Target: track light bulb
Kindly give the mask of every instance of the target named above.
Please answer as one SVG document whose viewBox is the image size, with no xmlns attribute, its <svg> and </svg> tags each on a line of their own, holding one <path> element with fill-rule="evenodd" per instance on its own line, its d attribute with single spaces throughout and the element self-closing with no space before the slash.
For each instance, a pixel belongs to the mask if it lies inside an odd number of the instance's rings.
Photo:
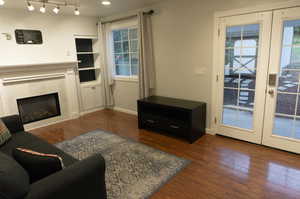
<svg viewBox="0 0 300 199">
<path fill-rule="evenodd" d="M 80 12 L 78 8 L 75 8 L 74 13 L 76 15 L 80 15 Z"/>
<path fill-rule="evenodd" d="M 29 11 L 34 11 L 35 9 L 33 5 L 28 2 L 27 5 L 28 3 L 27 7 Z"/>
<path fill-rule="evenodd" d="M 0 6 L 4 5 L 5 3 L 5 1 L 4 0 L 0 0 Z"/>
<path fill-rule="evenodd" d="M 103 0 L 102 3 L 102 5 L 108 6 L 111 5 L 111 2 L 107 0 Z"/>
<path fill-rule="evenodd" d="M 58 7 L 57 5 L 53 10 L 54 13 L 57 14 L 59 13 L 60 9 L 59 5 Z"/>
<path fill-rule="evenodd" d="M 41 13 L 45 13 L 46 12 L 46 8 L 45 3 L 41 8 L 40 6 L 40 11 Z"/>
</svg>

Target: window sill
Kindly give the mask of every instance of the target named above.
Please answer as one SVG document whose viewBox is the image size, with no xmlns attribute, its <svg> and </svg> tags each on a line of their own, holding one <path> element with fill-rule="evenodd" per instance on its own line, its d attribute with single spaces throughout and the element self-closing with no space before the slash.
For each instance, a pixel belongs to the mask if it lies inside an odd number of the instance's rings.
<svg viewBox="0 0 300 199">
<path fill-rule="evenodd" d="M 124 77 L 118 76 L 120 77 L 114 77 L 114 80 L 117 81 L 134 82 L 138 82 L 139 81 L 137 77 Z"/>
</svg>

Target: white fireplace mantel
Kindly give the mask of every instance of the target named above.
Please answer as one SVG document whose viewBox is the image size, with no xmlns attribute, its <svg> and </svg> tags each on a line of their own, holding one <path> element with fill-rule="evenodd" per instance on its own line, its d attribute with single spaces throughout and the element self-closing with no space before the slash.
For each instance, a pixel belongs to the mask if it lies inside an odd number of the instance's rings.
<svg viewBox="0 0 300 199">
<path fill-rule="evenodd" d="M 56 117 L 43 120 L 31 123 L 25 125 L 25 129 L 27 130 L 74 118 L 79 117 L 79 104 L 78 97 L 76 73 L 77 61 L 72 61 L 68 62 L 60 62 L 28 64 L 4 65 L 0 66 L 0 117 L 3 116 L 15 114 L 19 114 L 17 100 L 24 98 L 43 95 L 51 93 L 58 93 L 61 111 L 61 115 Z"/>
<path fill-rule="evenodd" d="M 75 68 L 77 64 L 77 61 L 70 61 L 66 62 L 47 62 L 41 63 L 27 64 L 23 64 L 5 65 L 0 65 L 0 73 L 22 72 L 35 71 L 45 70 L 58 69 L 71 68 Z"/>
</svg>

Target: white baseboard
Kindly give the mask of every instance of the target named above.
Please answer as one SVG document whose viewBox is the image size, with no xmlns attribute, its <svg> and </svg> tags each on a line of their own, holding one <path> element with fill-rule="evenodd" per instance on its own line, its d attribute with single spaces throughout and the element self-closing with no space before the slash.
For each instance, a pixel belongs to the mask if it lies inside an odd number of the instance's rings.
<svg viewBox="0 0 300 199">
<path fill-rule="evenodd" d="M 131 110 L 118 107 L 113 107 L 112 109 L 116 111 L 122 112 L 134 115 L 138 115 L 137 111 L 135 111 Z"/>
<path fill-rule="evenodd" d="M 94 112 L 99 111 L 104 109 L 104 107 L 100 107 L 86 111 L 81 112 L 80 115 L 81 116 Z"/>
<path fill-rule="evenodd" d="M 28 131 L 44 127 L 59 123 L 63 122 L 74 119 L 72 118 L 68 118 L 66 119 L 65 119 L 54 121 L 47 123 L 43 124 L 29 125 L 31 124 L 24 125 L 24 129 L 27 131 Z"/>
<path fill-rule="evenodd" d="M 44 127 L 59 123 L 75 119 L 79 118 L 79 117 L 84 115 L 90 113 L 102 110 L 105 108 L 102 107 L 94 109 L 88 111 L 82 112 L 78 114 L 79 113 L 73 114 L 71 115 L 73 116 L 67 117 L 69 118 L 53 121 L 46 123 L 42 124 L 38 124 L 38 122 L 35 124 L 30 124 L 24 125 L 25 130 L 28 131 Z"/>
<path fill-rule="evenodd" d="M 210 128 L 206 128 L 206 134 L 212 135 L 216 135 L 215 131 L 214 131 L 211 129 Z"/>
</svg>

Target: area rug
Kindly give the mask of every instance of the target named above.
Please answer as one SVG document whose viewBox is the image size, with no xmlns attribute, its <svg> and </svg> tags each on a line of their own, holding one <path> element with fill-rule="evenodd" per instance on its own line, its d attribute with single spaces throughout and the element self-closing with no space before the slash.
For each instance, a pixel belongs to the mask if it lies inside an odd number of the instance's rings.
<svg viewBox="0 0 300 199">
<path fill-rule="evenodd" d="M 84 134 L 73 139 L 56 144 L 57 147 L 76 158 L 82 160 L 96 153 L 100 153 L 105 158 L 106 164 L 106 183 L 108 199 L 141 199 L 148 198 L 172 177 L 188 164 L 189 161 L 161 151 L 111 133 L 98 130 Z"/>
</svg>

